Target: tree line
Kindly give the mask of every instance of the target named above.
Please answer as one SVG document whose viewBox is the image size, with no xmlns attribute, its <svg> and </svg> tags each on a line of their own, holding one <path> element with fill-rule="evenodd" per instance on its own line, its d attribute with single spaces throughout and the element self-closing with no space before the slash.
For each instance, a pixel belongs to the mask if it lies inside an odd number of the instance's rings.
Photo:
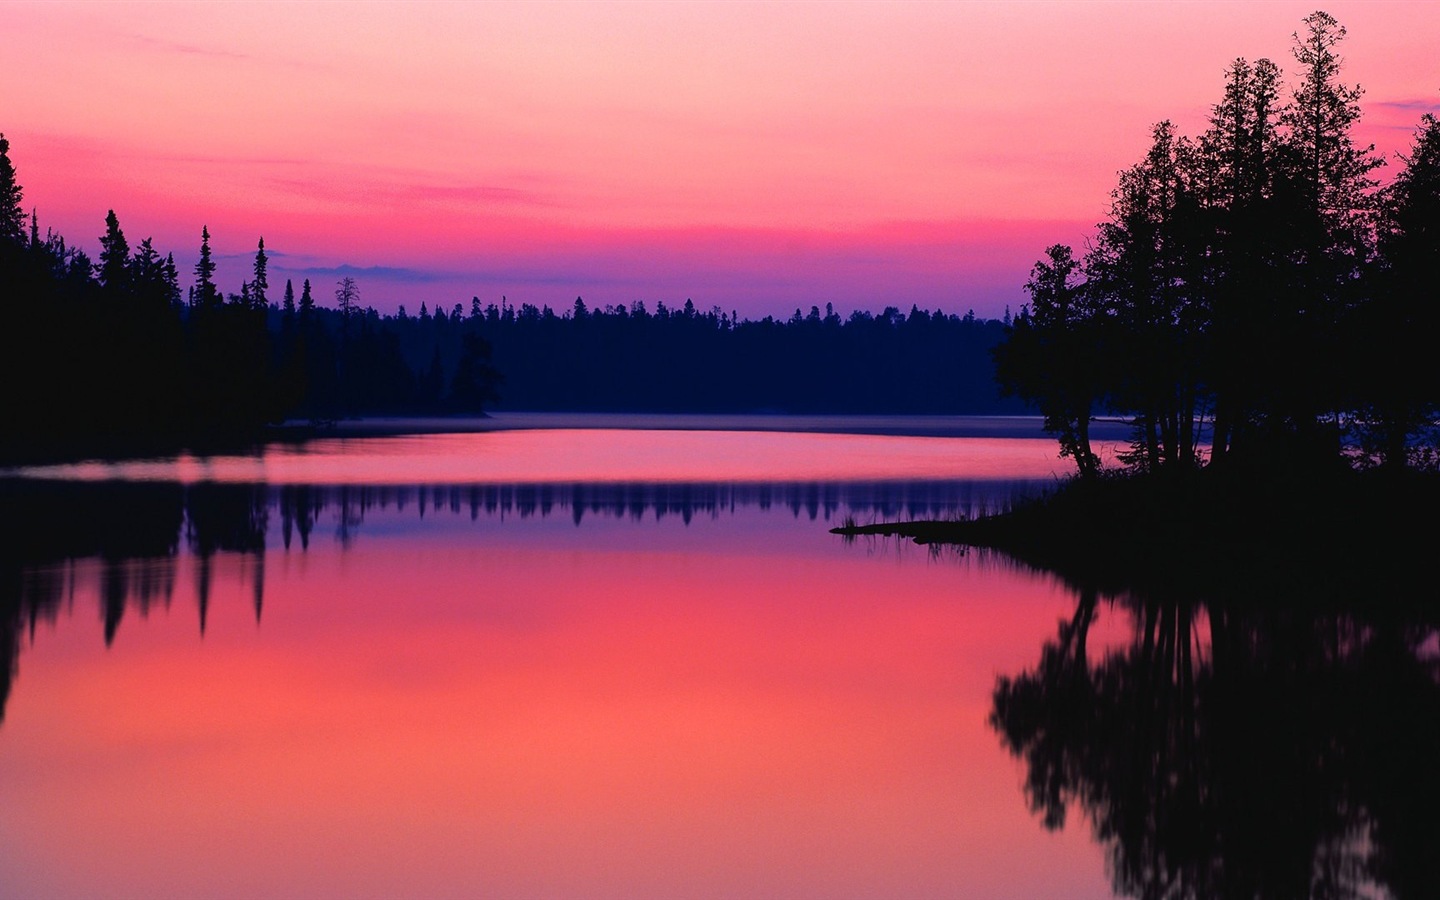
<svg viewBox="0 0 1440 900">
<path fill-rule="evenodd" d="M 1226 69 L 1224 91 L 1199 137 L 1182 136 L 1168 120 L 1156 125 L 1145 158 L 1120 173 L 1107 214 L 1082 252 L 1056 244 L 1035 264 L 1025 287 L 1030 297 L 996 356 L 1003 389 L 1038 404 L 1049 430 L 1085 477 L 1101 468 L 1087 430 L 1094 415 L 1125 414 L 1135 426 L 1127 464 L 1141 471 L 1186 471 L 1209 465 L 1436 467 L 1440 377 L 1429 356 L 1440 319 L 1434 276 L 1440 269 L 1440 122 L 1425 114 L 1399 172 L 1382 188 L 1376 174 L 1386 161 L 1356 139 L 1362 90 L 1341 81 L 1343 27 L 1326 12 L 1315 12 L 1292 37 L 1297 77 L 1287 89 L 1273 61 L 1236 59 Z"/>
<path fill-rule="evenodd" d="M 1022 412 L 1024 403 L 1000 398 L 990 352 L 1005 334 L 1006 322 L 913 308 L 907 313 L 891 306 L 877 314 L 859 310 L 843 318 L 828 304 L 784 318 L 745 319 L 716 307 L 701 312 L 690 299 L 672 309 L 662 301 L 650 309 L 645 302 L 590 308 L 581 297 L 563 311 L 530 304 L 489 303 L 473 298 L 469 306 L 410 315 L 402 308 L 394 324 L 410 364 L 424 370 L 447 370 L 461 352 L 460 337 L 474 329 L 495 348 L 493 362 L 506 378 L 498 408 L 557 411 L 846 413 L 951 413 Z"/>
<path fill-rule="evenodd" d="M 198 259 L 185 286 L 172 253 L 162 253 L 148 237 L 132 247 L 113 209 L 105 219 L 98 260 L 41 225 L 34 209 L 27 213 L 8 142 L 0 134 L 0 295 L 6 322 L 0 337 L 0 456 L 11 458 L 72 453 L 118 452 L 253 439 L 268 425 L 295 418 L 321 421 L 360 415 L 476 414 L 502 400 L 509 409 L 662 412 L 990 412 L 1023 408 L 998 396 L 990 353 L 1009 323 L 921 310 L 854 313 L 844 320 L 828 305 L 788 319 L 741 320 L 736 314 L 639 302 L 590 310 L 581 298 L 558 315 L 552 308 L 480 302 L 385 315 L 361 304 L 359 284 L 345 276 L 330 290 L 310 283 L 273 285 L 263 237 L 237 293 L 219 286 L 208 226 L 201 229 Z"/>
<path fill-rule="evenodd" d="M 236 293 L 224 293 L 217 284 L 208 228 L 203 228 L 193 282 L 184 292 L 173 254 L 161 255 L 148 237 L 132 248 L 113 209 L 106 217 L 98 261 L 48 228 L 42 237 L 35 210 L 26 215 L 7 140 L 0 134 L 0 297 L 6 324 L 0 336 L 0 400 L 0 454 L 12 458 L 74 453 L 122 452 L 255 438 L 264 426 L 295 416 L 322 418 L 381 412 L 479 412 L 493 397 L 499 374 L 489 365 L 490 347 L 477 335 L 467 335 L 448 378 L 434 385 L 407 366 L 397 337 L 375 310 L 361 307 L 354 279 L 342 278 L 335 288 L 336 309 L 322 309 L 307 278 L 298 292 L 288 279 L 281 292 L 271 288 L 264 239 L 259 240 L 250 276 Z"/>
</svg>

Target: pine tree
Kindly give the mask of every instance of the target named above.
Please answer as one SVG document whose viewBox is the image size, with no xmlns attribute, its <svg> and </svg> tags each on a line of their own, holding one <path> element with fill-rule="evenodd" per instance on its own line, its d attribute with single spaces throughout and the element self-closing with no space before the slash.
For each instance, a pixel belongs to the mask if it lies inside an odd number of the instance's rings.
<svg viewBox="0 0 1440 900">
<path fill-rule="evenodd" d="M 132 257 L 130 264 L 130 283 L 136 295 L 145 305 L 163 307 L 167 306 L 164 279 L 164 262 L 154 248 L 152 239 L 148 237 L 142 240 Z M 104 265 L 102 257 L 102 270 Z"/>
<path fill-rule="evenodd" d="M 268 258 L 265 252 L 263 235 L 259 240 L 253 268 L 253 278 L 250 289 L 250 299 L 252 307 L 258 311 L 264 311 L 268 306 Z"/>
<path fill-rule="evenodd" d="M 1256 424 L 1257 414 L 1273 391 L 1266 372 L 1267 351 L 1276 343 L 1284 293 L 1278 281 L 1293 238 L 1281 224 L 1285 215 L 1277 185 L 1283 161 L 1279 128 L 1279 68 L 1267 58 L 1251 64 L 1239 58 L 1228 68 L 1224 98 L 1212 108 L 1209 130 L 1201 137 L 1197 182 L 1210 237 L 1205 276 L 1209 324 L 1206 367 L 1214 404 L 1211 446 L 1211 461 L 1223 459 L 1237 442 L 1243 444 Z"/>
<path fill-rule="evenodd" d="M 8 155 L 10 143 L 0 132 L 0 242 L 22 245 L 25 241 L 26 233 L 26 217 L 22 208 L 23 191 L 17 179 L 16 171 Z"/>
<path fill-rule="evenodd" d="M 1292 199 L 1284 210 L 1284 226 L 1291 238 L 1291 253 L 1284 271 L 1282 325 L 1277 337 L 1283 359 L 1274 399 L 1276 412 L 1271 421 L 1283 426 L 1281 437 L 1300 451 L 1332 459 L 1340 452 L 1341 426 L 1335 413 L 1354 403 L 1353 384 L 1336 361 L 1347 355 L 1347 321 L 1360 301 L 1361 275 L 1372 259 L 1376 208 L 1372 172 L 1383 163 L 1370 146 L 1357 146 L 1352 132 L 1360 119 L 1361 87 L 1339 83 L 1342 60 L 1335 51 L 1347 32 L 1328 14 L 1317 11 L 1304 19 L 1305 31 L 1294 35 L 1294 56 L 1301 67 L 1301 77 L 1280 120 L 1288 129 L 1283 145 L 1289 159 L 1284 184 Z"/>
<path fill-rule="evenodd" d="M 312 320 L 315 307 L 310 281 L 307 277 L 303 282 L 301 295 L 299 301 L 298 307 L 300 318 L 302 322 L 308 322 Z"/>
<path fill-rule="evenodd" d="M 179 284 L 178 268 L 175 263 L 173 253 L 168 253 L 163 268 L 163 281 L 165 288 L 165 296 L 168 303 L 172 308 L 178 309 L 181 304 L 181 294 Z"/>
<path fill-rule="evenodd" d="M 1296 185 L 1308 212 L 1324 230 L 1322 239 L 1330 244 L 1315 249 L 1350 254 L 1362 253 L 1366 227 L 1374 207 L 1368 196 L 1377 183 L 1370 173 L 1385 163 L 1374 155 L 1374 145 L 1359 147 L 1351 132 L 1362 116 L 1359 102 L 1363 88 L 1338 83 L 1343 61 L 1334 50 L 1346 35 L 1346 29 L 1327 13 L 1316 12 L 1305 18 L 1305 34 L 1295 33 L 1293 54 L 1302 68 L 1301 80 L 1281 118 L 1289 130 L 1287 145 L 1294 157 Z"/>
<path fill-rule="evenodd" d="M 296 312 L 296 305 L 293 284 L 291 280 L 287 278 L 284 292 L 282 306 L 283 312 L 287 319 L 293 318 Z"/>
<path fill-rule="evenodd" d="M 108 290 L 114 292 L 122 291 L 127 287 L 130 264 L 130 252 L 128 244 L 119 225 L 117 216 L 112 208 L 106 218 L 106 233 L 100 237 L 101 252 L 99 261 L 95 268 L 99 282 Z"/>
<path fill-rule="evenodd" d="M 213 261 L 208 230 L 208 226 L 202 226 L 202 238 L 199 257 L 194 269 L 196 280 L 195 289 L 192 294 L 192 303 L 198 310 L 211 311 L 221 306 L 222 298 L 214 283 L 214 276 L 216 265 Z"/>
</svg>

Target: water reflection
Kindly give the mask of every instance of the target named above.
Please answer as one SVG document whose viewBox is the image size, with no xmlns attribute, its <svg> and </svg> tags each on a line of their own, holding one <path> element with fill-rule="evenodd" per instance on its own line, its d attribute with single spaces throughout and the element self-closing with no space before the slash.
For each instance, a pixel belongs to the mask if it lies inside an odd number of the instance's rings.
<svg viewBox="0 0 1440 900">
<path fill-rule="evenodd" d="M 319 528 L 331 534 L 342 551 L 349 550 L 375 517 L 417 526 L 444 516 L 452 522 L 563 517 L 579 527 L 588 515 L 632 520 L 676 518 L 688 525 L 696 517 L 719 518 L 745 507 L 782 511 L 814 521 L 974 515 L 1005 506 L 1038 487 L 1030 480 L 784 482 L 548 483 L 436 485 L 330 485 L 147 481 L 51 481 L 11 479 L 0 484 L 0 724 L 17 667 L 22 635 L 33 634 L 38 623 L 55 621 L 75 594 L 77 582 L 91 576 L 97 580 L 105 645 L 112 644 L 126 615 L 145 617 L 156 604 L 168 609 L 176 589 L 178 555 L 192 556 L 197 628 L 203 637 L 208 623 L 217 556 L 234 555 L 244 563 L 238 570 L 258 623 L 263 617 L 267 550 L 305 553 Z"/>
<path fill-rule="evenodd" d="M 1073 615 L 1061 622 L 1033 669 L 997 681 L 990 720 L 1007 747 L 1024 762 L 1026 799 L 1048 829 L 1059 829 L 1071 811 L 1082 811 L 1108 854 L 1108 870 L 1117 893 L 1142 897 L 1432 897 L 1440 879 L 1440 690 L 1440 620 L 1430 595 L 1403 594 L 1386 585 L 1423 584 L 1390 567 L 1364 596 L 1340 594 L 1324 573 L 1295 573 L 1295 591 L 1278 595 L 1235 587 L 1220 594 L 1195 587 L 1206 575 L 1169 589 L 1102 592 L 1080 583 Z M 1101 650 L 1086 642 L 1101 612 L 1124 614 L 1133 623 L 1129 639 L 1120 647 Z"/>
</svg>

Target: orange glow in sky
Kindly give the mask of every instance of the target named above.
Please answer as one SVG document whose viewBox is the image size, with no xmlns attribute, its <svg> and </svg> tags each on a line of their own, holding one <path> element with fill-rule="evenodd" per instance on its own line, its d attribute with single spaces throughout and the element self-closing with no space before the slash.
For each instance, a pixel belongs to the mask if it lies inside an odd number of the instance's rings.
<svg viewBox="0 0 1440 900">
<path fill-rule="evenodd" d="M 1140 158 L 1154 122 L 1171 117 L 1185 133 L 1200 130 L 1232 58 L 1268 56 L 1290 70 L 1290 38 L 1314 2 L 1263 3 L 59 3 L 7 4 L 0 43 L 7 73 L 0 124 L 39 221 L 93 252 L 108 208 L 114 208 L 132 244 L 149 234 L 189 270 L 203 224 L 213 233 L 223 289 L 237 292 L 260 235 L 271 254 L 271 284 L 310 276 L 325 300 L 338 274 L 356 275 L 365 302 L 381 309 L 508 299 L 565 308 L 580 294 L 593 306 L 642 300 L 735 308 L 751 318 L 834 301 L 838 310 L 918 305 L 994 315 L 1021 302 L 1028 265 L 1053 241 L 1077 243 L 1102 215 L 1117 171 Z M 1323 6 L 1348 28 L 1343 79 L 1366 87 L 1364 138 L 1388 156 L 1406 148 L 1421 113 L 1440 107 L 1433 38 L 1440 30 L 1440 4 L 1338 1 Z"/>
</svg>

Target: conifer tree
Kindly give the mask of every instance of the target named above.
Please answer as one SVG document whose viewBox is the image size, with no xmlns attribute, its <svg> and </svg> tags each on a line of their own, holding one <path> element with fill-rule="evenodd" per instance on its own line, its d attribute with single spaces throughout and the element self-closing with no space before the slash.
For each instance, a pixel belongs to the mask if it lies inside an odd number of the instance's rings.
<svg viewBox="0 0 1440 900">
<path fill-rule="evenodd" d="M 1256 413 L 1272 392 L 1264 363 L 1278 339 L 1277 323 L 1284 294 L 1279 283 L 1284 260 L 1288 257 L 1291 234 L 1278 224 L 1284 215 L 1277 187 L 1283 164 L 1279 126 L 1279 68 L 1268 59 L 1261 59 L 1252 64 L 1237 58 L 1227 70 L 1224 98 L 1212 108 L 1209 130 L 1201 137 L 1197 183 L 1210 238 L 1204 282 L 1207 288 L 1209 331 L 1205 345 L 1207 371 L 1214 402 L 1211 447 L 1211 460 L 1223 459 L 1237 441 L 1243 444 L 1256 421 Z"/>
<path fill-rule="evenodd" d="M 108 212 L 106 219 L 106 233 L 100 237 L 101 252 L 99 261 L 96 265 L 96 274 L 101 285 L 112 292 L 124 290 L 127 285 L 130 262 L 130 252 L 128 244 L 119 225 L 117 217 L 113 209 Z"/>
<path fill-rule="evenodd" d="M 1377 183 L 1370 173 L 1385 163 L 1374 155 L 1374 145 L 1362 147 L 1355 143 L 1352 131 L 1362 116 L 1359 101 L 1363 88 L 1338 82 L 1343 61 L 1334 50 L 1346 35 L 1346 29 L 1327 13 L 1317 11 L 1304 19 L 1305 33 L 1295 32 L 1293 54 L 1302 68 L 1301 79 L 1280 119 L 1289 129 L 1287 144 L 1294 158 L 1296 184 L 1305 210 L 1322 230 L 1314 239 L 1322 242 L 1316 250 L 1353 256 L 1362 252 L 1374 207 L 1369 195 Z"/>
<path fill-rule="evenodd" d="M 214 283 L 214 274 L 216 267 L 212 257 L 208 226 L 202 226 L 202 236 L 199 257 L 194 269 L 196 280 L 195 288 L 192 294 L 192 305 L 201 310 L 210 311 L 220 307 L 222 299 Z"/>
<path fill-rule="evenodd" d="M 1293 246 L 1284 274 L 1285 316 L 1275 349 L 1283 355 L 1272 421 L 1284 426 L 1285 439 L 1332 457 L 1340 450 L 1341 426 L 1335 413 L 1355 401 L 1352 383 L 1334 361 L 1347 354 L 1346 320 L 1360 299 L 1361 274 L 1372 259 L 1376 207 L 1372 172 L 1383 163 L 1370 146 L 1357 146 L 1352 131 L 1360 119 L 1362 88 L 1339 82 L 1342 60 L 1335 50 L 1347 33 L 1330 15 L 1317 11 L 1304 19 L 1305 30 L 1294 35 L 1294 56 L 1301 67 L 1300 78 L 1280 119 L 1288 130 L 1283 141 L 1289 163 L 1286 179 L 1293 201 L 1285 211 L 1285 225 Z"/>
<path fill-rule="evenodd" d="M 143 239 L 131 258 L 129 281 L 136 294 L 146 304 L 162 307 L 167 306 L 164 281 L 164 263 L 154 248 L 152 239 L 148 237 Z M 104 266 L 102 254 L 102 271 Z"/>
<path fill-rule="evenodd" d="M 23 191 L 17 179 L 16 171 L 8 155 L 10 143 L 0 132 L 0 242 L 19 245 L 24 243 L 26 232 L 26 218 L 22 208 Z"/>
<path fill-rule="evenodd" d="M 299 301 L 298 307 L 300 318 L 302 322 L 309 322 L 313 317 L 315 307 L 312 292 L 310 280 L 306 278 L 303 283 L 301 295 Z"/>
<path fill-rule="evenodd" d="M 253 278 L 250 288 L 250 299 L 252 307 L 259 311 L 264 311 L 268 306 L 268 258 L 265 252 L 263 235 L 259 240 L 253 268 Z"/>
<path fill-rule="evenodd" d="M 173 308 L 178 309 L 181 304 L 181 294 L 179 284 L 178 268 L 175 263 L 173 253 L 168 253 L 163 268 L 163 281 L 165 288 L 165 294 L 168 304 Z"/>
</svg>

